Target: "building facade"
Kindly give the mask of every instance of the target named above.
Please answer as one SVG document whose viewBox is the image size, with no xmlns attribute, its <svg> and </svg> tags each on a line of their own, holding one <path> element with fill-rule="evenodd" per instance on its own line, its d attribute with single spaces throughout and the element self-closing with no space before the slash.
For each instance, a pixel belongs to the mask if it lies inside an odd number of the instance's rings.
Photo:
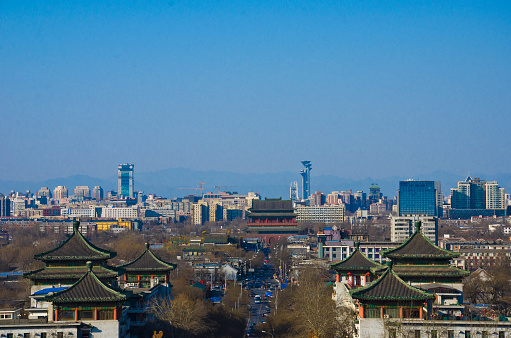
<svg viewBox="0 0 511 338">
<path fill-rule="evenodd" d="M 130 199 L 134 198 L 134 164 L 119 164 L 118 169 L 118 197 L 125 198 L 130 198 Z"/>
<path fill-rule="evenodd" d="M 313 206 L 298 206 L 296 209 L 297 221 L 302 223 L 305 222 L 317 223 L 334 224 L 340 224 L 344 222 L 345 210 L 345 206 L 342 204 L 333 204 L 335 205 Z"/>
<path fill-rule="evenodd" d="M 438 244 L 438 218 L 433 216 L 421 215 L 405 215 L 401 216 L 391 216 L 391 241 L 393 242 L 400 243 L 404 242 L 414 233 L 415 229 L 414 222 L 420 221 L 422 225 L 422 231 L 425 236 L 431 241 L 436 244 Z"/>
<path fill-rule="evenodd" d="M 408 180 L 399 182 L 398 199 L 398 208 L 399 216 L 406 215 L 416 215 L 439 216 L 442 205 L 439 205 L 441 198 L 439 198 L 440 190 L 440 182 L 430 181 L 420 181 Z"/>
</svg>

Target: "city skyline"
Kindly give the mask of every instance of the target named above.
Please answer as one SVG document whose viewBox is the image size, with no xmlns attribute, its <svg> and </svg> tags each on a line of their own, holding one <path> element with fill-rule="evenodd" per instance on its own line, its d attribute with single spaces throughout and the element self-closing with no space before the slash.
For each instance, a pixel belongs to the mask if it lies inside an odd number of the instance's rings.
<svg viewBox="0 0 511 338">
<path fill-rule="evenodd" d="M 442 2 L 416 4 L 400 1 L 391 3 L 286 1 L 273 3 L 242 4 L 176 1 L 106 4 L 92 1 L 85 4 L 42 4 L 38 2 L 3 2 L 0 8 L 0 70 L 1 134 L 12 146 L 0 148 L 3 180 L 36 180 L 82 174 L 105 178 L 118 163 L 136 163 L 140 173 L 176 167 L 246 173 L 297 171 L 299 160 L 312 160 L 315 175 L 334 175 L 353 178 L 418 175 L 439 170 L 462 174 L 510 172 L 511 159 L 500 150 L 506 143 L 511 121 L 509 88 L 511 76 L 509 33 L 510 3 Z"/>
</svg>

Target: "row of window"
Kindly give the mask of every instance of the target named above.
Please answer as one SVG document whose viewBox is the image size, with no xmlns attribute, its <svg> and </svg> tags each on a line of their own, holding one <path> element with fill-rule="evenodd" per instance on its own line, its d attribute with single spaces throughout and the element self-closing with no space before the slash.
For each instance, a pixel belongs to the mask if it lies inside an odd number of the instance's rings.
<svg viewBox="0 0 511 338">
<path fill-rule="evenodd" d="M 460 332 L 466 338 L 476 337 L 479 336 L 482 338 L 489 338 L 489 331 L 476 332 L 473 336 L 471 331 Z M 437 338 L 442 335 L 436 330 L 426 331 L 427 335 L 428 333 L 427 337 L 433 338 Z M 397 338 L 397 329 L 389 329 L 389 338 Z M 421 330 L 410 331 L 411 337 L 412 333 L 414 338 L 421 338 Z M 447 330 L 447 338 L 455 338 L 455 330 Z M 498 338 L 505 338 L 506 336 L 504 331 L 498 331 Z"/>
<path fill-rule="evenodd" d="M 49 336 L 47 332 L 42 332 L 38 334 L 34 334 L 33 337 L 48 338 Z M 64 338 L 64 332 L 57 332 L 56 337 L 57 338 Z M 28 333 L 23 333 L 23 338 L 30 338 L 32 334 Z M 8 338 L 14 338 L 14 334 L 12 333 L 7 333 L 6 336 Z M 19 335 L 15 336 L 18 337 L 19 337 Z"/>
</svg>

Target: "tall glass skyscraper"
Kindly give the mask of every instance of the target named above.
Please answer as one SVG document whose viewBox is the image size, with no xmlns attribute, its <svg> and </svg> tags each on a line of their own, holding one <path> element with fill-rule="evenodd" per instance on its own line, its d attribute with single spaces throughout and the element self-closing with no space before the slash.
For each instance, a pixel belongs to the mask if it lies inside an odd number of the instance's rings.
<svg viewBox="0 0 511 338">
<path fill-rule="evenodd" d="M 418 181 L 408 180 L 399 182 L 398 198 L 399 216 L 408 215 L 416 215 L 439 216 L 439 208 L 437 194 L 437 189 L 441 188 L 439 182 L 431 181 Z"/>
<path fill-rule="evenodd" d="M 118 196 L 121 198 L 134 198 L 134 176 L 133 178 L 134 164 L 120 164 L 118 167 Z"/>
</svg>

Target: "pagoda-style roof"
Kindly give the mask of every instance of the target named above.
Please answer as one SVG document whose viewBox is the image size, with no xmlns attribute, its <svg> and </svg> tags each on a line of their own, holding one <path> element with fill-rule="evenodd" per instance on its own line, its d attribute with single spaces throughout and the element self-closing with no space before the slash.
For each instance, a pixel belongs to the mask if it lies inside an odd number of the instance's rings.
<svg viewBox="0 0 511 338">
<path fill-rule="evenodd" d="M 364 271 L 374 269 L 382 268 L 383 266 L 366 257 L 359 249 L 359 246 L 357 242 L 356 248 L 346 259 L 336 262 L 331 263 L 330 267 L 338 272 Z"/>
<path fill-rule="evenodd" d="M 151 252 L 149 243 L 146 243 L 145 247 L 146 247 L 145 251 L 136 259 L 132 262 L 125 264 L 121 266 L 127 272 L 154 271 L 170 271 L 175 269 L 176 265 L 171 263 L 167 263 L 156 256 Z"/>
<path fill-rule="evenodd" d="M 391 248 L 381 252 L 383 256 L 393 259 L 436 259 L 443 259 L 448 260 L 460 256 L 460 254 L 438 247 L 425 236 L 420 229 L 420 222 L 416 222 L 416 230 L 410 238 L 400 245 L 394 248 Z"/>
<path fill-rule="evenodd" d="M 263 218 L 278 217 L 280 218 L 285 217 L 296 217 L 297 215 L 296 213 L 292 212 L 266 212 L 268 211 L 262 212 L 256 212 L 252 211 L 251 213 L 247 215 L 247 217 L 256 218 L 254 217 L 260 218 L 265 217 Z"/>
<path fill-rule="evenodd" d="M 393 266 L 393 270 L 396 274 L 402 278 L 406 279 L 415 277 L 419 277 L 423 278 L 430 277 L 453 278 L 453 277 L 460 278 L 465 277 L 470 274 L 469 272 L 449 265 L 399 265 L 397 264 Z M 372 270 L 375 274 L 380 275 L 384 273 L 384 269 L 380 269 L 376 270 Z"/>
<path fill-rule="evenodd" d="M 294 212 L 293 204 L 291 200 L 271 199 L 264 200 L 252 200 L 252 206 L 249 211 L 258 215 L 261 213 L 280 214 L 285 213 L 289 213 L 295 216 L 297 215 Z"/>
<path fill-rule="evenodd" d="M 120 302 L 127 299 L 127 295 L 119 290 L 116 290 L 102 282 L 93 271 L 92 266 L 92 262 L 87 262 L 88 270 L 77 282 L 67 289 L 45 297 L 46 300 L 56 303 L 83 303 L 112 302 Z"/>
<path fill-rule="evenodd" d="M 277 224 L 273 225 L 270 225 L 271 223 L 267 224 L 269 225 L 262 226 L 247 226 L 246 230 L 245 231 L 249 233 L 257 232 L 264 233 L 276 233 L 280 232 L 287 233 L 298 233 L 300 230 L 298 226 L 278 226 Z"/>
<path fill-rule="evenodd" d="M 102 249 L 95 246 L 86 239 L 79 231 L 79 222 L 75 221 L 73 224 L 74 229 L 73 233 L 69 238 L 56 248 L 51 250 L 34 256 L 35 259 L 47 261 L 91 260 L 89 261 L 106 260 L 116 256 L 115 252 Z"/>
<path fill-rule="evenodd" d="M 351 297 L 364 301 L 400 301 L 423 301 L 433 299 L 436 297 L 435 296 L 412 286 L 407 284 L 395 273 L 390 266 L 385 273 L 377 280 L 367 286 L 355 289 L 350 291 Z"/>
<path fill-rule="evenodd" d="M 87 270 L 85 266 L 81 267 L 47 267 L 25 273 L 23 277 L 33 280 L 67 280 L 71 279 L 77 280 L 82 277 Z M 93 271 L 98 278 L 102 279 L 115 278 L 121 274 L 121 272 L 116 270 L 117 269 L 107 266 L 94 266 Z"/>
</svg>

